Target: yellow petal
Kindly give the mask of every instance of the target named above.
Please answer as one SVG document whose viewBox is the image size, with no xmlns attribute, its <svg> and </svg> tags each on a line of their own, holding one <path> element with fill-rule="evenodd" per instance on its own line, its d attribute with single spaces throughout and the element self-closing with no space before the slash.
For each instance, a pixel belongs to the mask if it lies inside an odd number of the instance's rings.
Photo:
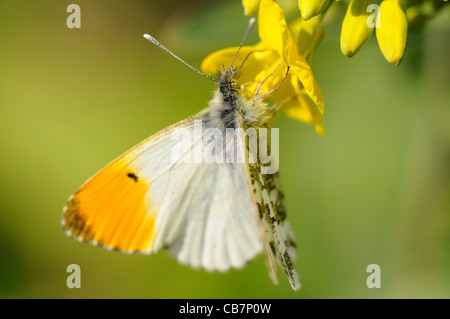
<svg viewBox="0 0 450 319">
<path fill-rule="evenodd" d="M 308 64 L 305 60 L 301 61 L 301 59 L 297 59 L 290 62 L 290 71 L 295 73 L 300 81 L 304 87 L 309 96 L 310 96 L 317 106 L 320 112 L 323 113 L 323 107 L 324 105 L 322 93 L 320 88 L 312 73 L 311 69 Z"/>
<path fill-rule="evenodd" d="M 300 83 L 297 77 L 294 73 L 290 73 L 284 81 L 279 87 L 276 91 L 270 94 L 269 98 L 273 104 L 285 103 L 285 102 L 300 94 L 302 88 Z M 279 81 L 276 83 L 272 82 L 271 90 L 278 85 L 281 80 L 285 77 L 286 71 L 286 66 L 284 66 L 279 68 L 279 72 L 273 75 L 278 77 Z"/>
<path fill-rule="evenodd" d="M 246 57 L 250 54 L 244 65 L 240 74 L 239 83 L 243 84 L 250 81 L 253 81 L 255 76 L 260 72 L 262 68 L 266 66 L 267 61 L 274 58 L 270 57 L 270 53 L 263 49 L 262 45 L 256 45 L 254 46 L 244 46 L 241 48 L 234 64 L 236 69 L 240 66 Z M 207 56 L 202 63 L 200 69 L 203 73 L 213 75 L 217 74 L 218 71 L 223 69 L 223 67 L 230 67 L 232 61 L 239 47 L 231 47 L 225 49 L 219 50 Z"/>
<path fill-rule="evenodd" d="M 322 116 L 314 102 L 309 97 L 302 87 L 296 76 L 288 76 L 284 83 L 280 86 L 278 90 L 270 95 L 270 100 L 275 104 L 279 104 L 284 113 L 289 117 L 299 121 L 314 125 L 316 132 L 320 135 L 324 135 L 325 131 Z"/>
<path fill-rule="evenodd" d="M 258 26 L 259 36 L 263 44 L 275 51 L 281 56 L 285 56 L 286 52 L 289 52 L 292 41 L 282 9 L 276 3 L 271 0 L 261 0 L 259 11 L 259 19 Z"/>
<path fill-rule="evenodd" d="M 257 13 L 259 8 L 260 0 L 242 0 L 242 4 L 244 8 L 244 13 L 246 16 L 253 15 Z"/>
<path fill-rule="evenodd" d="M 396 66 L 400 64 L 406 47 L 408 23 L 405 11 L 405 6 L 403 0 L 384 0 L 381 4 L 377 18 L 379 25 L 376 29 L 376 34 L 379 46 L 386 60 Z"/>
<path fill-rule="evenodd" d="M 225 65 L 229 66 L 233 58 L 237 51 L 237 46 L 228 48 L 216 51 L 207 56 L 202 62 L 200 69 L 203 73 L 208 74 L 216 74 L 218 70 L 219 70 Z"/>
<path fill-rule="evenodd" d="M 313 100 L 316 104 L 321 112 L 323 112 L 323 99 L 321 90 L 313 75 L 311 68 L 304 57 L 300 55 L 289 32 L 283 11 L 276 3 L 270 0 L 261 0 L 259 15 L 259 35 L 262 43 L 277 52 L 284 60 L 285 64 L 291 67 L 290 72 L 294 72 L 297 76 L 299 80 L 303 85 L 307 93 Z"/>
<path fill-rule="evenodd" d="M 287 69 L 285 65 L 280 65 L 281 59 L 278 55 L 276 55 L 268 61 L 273 62 L 265 67 L 264 67 L 260 73 L 255 76 L 255 82 L 259 84 L 259 83 L 264 82 L 261 86 L 259 94 L 262 95 L 270 91 L 279 85 L 285 76 Z M 286 86 L 282 84 L 278 90 L 280 92 L 280 88 Z"/>
<path fill-rule="evenodd" d="M 371 12 L 367 12 L 368 8 L 375 0 L 352 0 L 348 7 L 342 26 L 340 44 L 342 53 L 350 58 L 357 53 L 368 40 L 372 34 L 374 29 L 373 28 L 371 16 L 375 14 Z"/>
<path fill-rule="evenodd" d="M 330 0 L 298 0 L 298 4 L 303 20 L 308 20 L 313 17 L 319 15 L 328 5 Z"/>
</svg>

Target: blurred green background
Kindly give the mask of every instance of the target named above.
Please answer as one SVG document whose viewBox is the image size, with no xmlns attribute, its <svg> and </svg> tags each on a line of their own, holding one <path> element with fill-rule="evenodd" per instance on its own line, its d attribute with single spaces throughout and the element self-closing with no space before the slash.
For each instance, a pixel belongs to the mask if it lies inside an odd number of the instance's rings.
<svg viewBox="0 0 450 319">
<path fill-rule="evenodd" d="M 280 285 L 274 286 L 267 275 L 263 255 L 250 262 L 245 268 L 224 273 L 210 273 L 181 266 L 164 251 L 152 256 L 131 256 L 79 243 L 65 236 L 60 225 L 62 209 L 68 198 L 82 183 L 114 158 L 155 132 L 204 108 L 215 86 L 143 39 L 142 33 L 150 33 L 194 66 L 199 66 L 205 56 L 215 50 L 239 44 L 247 23 L 240 1 L 105 1 L 75 1 L 81 8 L 81 29 L 66 28 L 68 1 L 0 1 L 0 177 L 0 297 L 7 298 L 450 298 L 450 158 L 449 63 L 450 35 L 448 7 L 421 32 L 411 34 L 404 60 L 398 68 L 388 64 L 380 53 L 374 36 L 356 56 L 350 59 L 341 54 L 339 46 L 340 25 L 345 12 L 337 9 L 328 19 L 325 37 L 314 56 L 312 68 L 324 94 L 326 135 L 320 138 L 310 126 L 279 115 L 275 125 L 281 129 L 280 167 L 289 218 L 296 232 L 298 247 L 297 267 L 304 287 L 298 292 L 292 291 L 283 273 L 279 271 Z M 68 289 L 66 267 L 73 263 L 81 266 L 81 289 Z M 381 268 L 381 289 L 369 289 L 366 285 L 368 264 L 378 264 Z M 248 44 L 257 42 L 257 32 L 253 31 Z"/>
</svg>

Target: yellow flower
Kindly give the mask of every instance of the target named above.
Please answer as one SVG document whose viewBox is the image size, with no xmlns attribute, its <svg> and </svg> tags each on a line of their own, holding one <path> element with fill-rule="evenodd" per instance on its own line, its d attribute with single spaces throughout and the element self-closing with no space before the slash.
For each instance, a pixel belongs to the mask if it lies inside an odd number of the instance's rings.
<svg viewBox="0 0 450 319">
<path fill-rule="evenodd" d="M 298 0 L 298 4 L 303 20 L 308 20 L 315 16 L 319 15 L 328 5 L 330 1 L 331 0 Z"/>
<path fill-rule="evenodd" d="M 342 26 L 340 44 L 342 53 L 349 57 L 355 55 L 368 41 L 375 29 L 379 47 L 387 61 L 398 66 L 402 60 L 406 47 L 408 30 L 422 29 L 426 22 L 433 17 L 436 13 L 447 4 L 447 0 L 416 0 L 408 1 L 408 7 L 405 6 L 406 0 L 350 0 Z M 315 18 L 317 22 L 322 19 L 329 7 L 339 0 L 334 1 L 328 0 L 297 0 L 303 22 L 309 21 Z M 256 14 L 264 0 L 241 0 L 246 15 Z M 293 35 L 300 55 L 304 55 L 302 50 L 305 39 L 301 36 Z M 286 0 L 282 2 L 289 13 L 295 5 L 294 0 Z M 312 61 L 309 53 L 306 57 L 307 62 Z M 294 24 L 298 24 L 298 18 Z M 263 2 L 268 5 L 267 0 Z M 318 102 L 311 96 L 316 103 Z"/>
<path fill-rule="evenodd" d="M 291 72 L 295 74 L 305 89 L 307 93 L 323 113 L 323 97 L 319 86 L 314 77 L 311 69 L 304 56 L 300 55 L 294 41 L 291 36 L 282 10 L 277 4 L 270 0 L 262 0 L 259 13 L 259 35 L 262 42 L 267 48 L 277 52 L 282 59 L 285 65 L 290 67 Z"/>
<path fill-rule="evenodd" d="M 285 111 L 288 116 L 314 125 L 317 132 L 322 135 L 324 131 L 321 115 L 323 111 L 323 100 L 321 90 L 313 76 L 312 71 L 306 59 L 306 55 L 310 55 L 313 47 L 318 43 L 317 34 L 311 38 L 309 42 L 305 40 L 304 45 L 310 46 L 299 51 L 290 33 L 282 10 L 277 4 L 270 0 L 261 0 L 259 11 L 259 36 L 262 42 L 254 46 L 243 46 L 235 62 L 235 66 L 239 66 L 244 60 L 248 56 L 238 80 L 243 89 L 243 93 L 249 97 L 253 96 L 261 82 L 266 79 L 260 88 L 260 96 L 275 88 L 286 76 L 287 67 L 290 67 L 288 75 L 278 90 L 270 95 L 270 100 Z M 224 65 L 230 65 L 237 48 L 233 47 L 217 51 L 206 57 L 201 66 L 202 71 L 208 74 L 214 73 Z M 308 32 L 298 29 L 298 33 L 303 32 Z M 309 31 L 314 35 L 313 28 Z"/>
<path fill-rule="evenodd" d="M 259 8 L 260 0 L 242 0 L 242 4 L 244 8 L 244 14 L 247 16 L 252 15 L 257 13 Z"/>
<path fill-rule="evenodd" d="M 373 4 L 374 0 L 352 0 L 348 7 L 342 26 L 340 44 L 342 53 L 347 56 L 351 57 L 356 54 L 372 35 L 374 29 L 371 21 L 369 21 L 372 14 L 373 13 L 367 12 L 369 6 Z"/>
<path fill-rule="evenodd" d="M 381 3 L 377 18 L 379 25 L 376 29 L 376 34 L 379 46 L 383 54 L 387 61 L 397 66 L 401 62 L 406 47 L 408 23 L 405 11 L 405 5 L 403 0 L 385 0 Z"/>
</svg>

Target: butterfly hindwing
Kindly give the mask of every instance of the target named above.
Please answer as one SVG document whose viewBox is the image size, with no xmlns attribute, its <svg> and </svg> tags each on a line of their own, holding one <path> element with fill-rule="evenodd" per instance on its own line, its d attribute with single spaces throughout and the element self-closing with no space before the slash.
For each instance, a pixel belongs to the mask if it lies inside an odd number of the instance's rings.
<svg viewBox="0 0 450 319">
<path fill-rule="evenodd" d="M 269 275 L 274 283 L 278 283 L 276 272 L 276 264 L 279 264 L 288 277 L 290 283 L 293 289 L 297 290 L 301 287 L 298 275 L 295 269 L 294 262 L 296 258 L 296 246 L 294 233 L 292 227 L 286 219 L 286 212 L 284 204 L 284 195 L 281 189 L 281 185 L 277 171 L 273 172 L 264 168 L 273 163 L 266 162 L 264 165 L 261 161 L 261 145 L 266 145 L 266 150 L 271 148 L 271 133 L 272 125 L 270 120 L 263 124 L 263 129 L 257 128 L 254 130 L 249 130 L 249 126 L 244 123 L 241 118 L 239 122 L 240 127 L 247 133 L 241 136 L 241 143 L 245 146 L 247 159 L 246 164 L 248 184 L 252 194 L 252 198 L 262 234 L 261 234 L 266 253 L 269 271 Z M 272 157 L 271 161 L 277 161 L 276 157 Z"/>
<path fill-rule="evenodd" d="M 250 163 L 249 166 L 252 185 L 255 191 L 255 198 L 259 213 L 260 220 L 263 227 L 268 245 L 269 260 L 275 259 L 287 275 L 293 289 L 296 290 L 300 288 L 300 282 L 294 266 L 294 262 L 296 258 L 295 243 L 295 239 L 293 231 L 289 223 L 286 219 L 286 215 L 283 200 L 283 195 L 279 181 L 278 173 L 272 174 L 262 174 L 259 163 Z M 275 265 L 271 264 L 272 268 Z"/>
</svg>

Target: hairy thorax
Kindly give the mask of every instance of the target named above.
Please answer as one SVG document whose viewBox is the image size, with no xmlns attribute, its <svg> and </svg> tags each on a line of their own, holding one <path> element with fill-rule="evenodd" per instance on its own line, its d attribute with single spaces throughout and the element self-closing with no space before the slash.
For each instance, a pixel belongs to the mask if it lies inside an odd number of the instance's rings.
<svg viewBox="0 0 450 319">
<path fill-rule="evenodd" d="M 239 88 L 234 67 L 224 68 L 218 75 L 218 81 L 219 87 L 215 93 L 213 98 L 209 104 L 210 108 L 209 117 L 210 125 L 223 130 L 227 128 L 235 128 L 240 127 L 239 120 L 247 127 L 252 127 L 257 128 L 262 127 L 266 127 L 271 117 L 268 111 L 266 104 L 256 97 L 251 99 L 246 98 Z"/>
</svg>

